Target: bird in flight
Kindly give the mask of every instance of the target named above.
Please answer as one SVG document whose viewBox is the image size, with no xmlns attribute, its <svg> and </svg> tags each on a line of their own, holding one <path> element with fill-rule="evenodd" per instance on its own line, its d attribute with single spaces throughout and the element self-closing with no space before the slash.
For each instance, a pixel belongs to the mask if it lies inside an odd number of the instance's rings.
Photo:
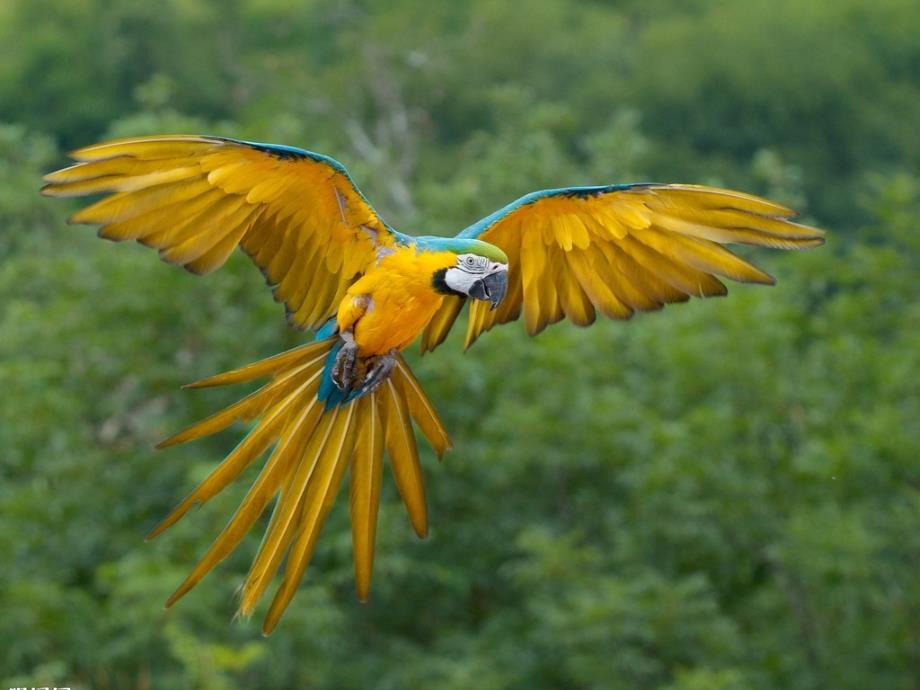
<svg viewBox="0 0 920 690">
<path fill-rule="evenodd" d="M 43 194 L 56 197 L 108 195 L 74 214 L 68 222 L 98 225 L 100 237 L 115 241 L 133 240 L 157 250 L 161 259 L 197 274 L 211 273 L 239 246 L 262 271 L 276 301 L 283 302 L 290 325 L 314 332 L 312 341 L 256 363 L 190 384 L 194 388 L 269 379 L 259 390 L 158 444 L 163 447 L 213 434 L 239 421 L 255 423 L 239 445 L 149 534 L 152 539 L 177 521 L 193 506 L 213 498 L 259 458 L 268 455 L 257 478 L 227 525 L 167 602 L 168 607 L 186 593 L 237 546 L 274 498 L 270 521 L 241 590 L 240 613 L 249 616 L 279 569 L 284 572 L 262 626 L 265 635 L 273 630 L 296 591 L 313 552 L 319 532 L 348 469 L 356 591 L 362 601 L 369 593 L 384 453 L 416 534 L 427 534 L 426 502 L 413 423 L 440 457 L 451 445 L 438 414 L 400 353 L 419 337 L 423 353 L 441 345 L 468 301 L 465 348 L 492 327 L 522 318 L 530 336 L 565 318 L 579 326 L 591 325 L 598 313 L 618 320 L 694 297 L 725 295 L 723 279 L 772 285 L 774 278 L 722 246 L 737 243 L 789 250 L 822 245 L 823 231 L 794 222 L 795 211 L 773 202 L 736 191 L 684 184 L 617 184 L 550 189 L 527 194 L 451 237 L 403 235 L 379 217 L 339 161 L 304 149 L 211 136 L 165 135 L 108 141 L 73 151 L 74 165 L 46 175 Z"/>
</svg>

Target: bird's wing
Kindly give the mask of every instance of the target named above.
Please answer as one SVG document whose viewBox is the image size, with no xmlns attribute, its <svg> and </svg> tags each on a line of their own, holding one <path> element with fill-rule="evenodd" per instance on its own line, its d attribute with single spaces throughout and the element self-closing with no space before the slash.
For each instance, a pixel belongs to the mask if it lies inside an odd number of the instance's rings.
<svg viewBox="0 0 920 690">
<path fill-rule="evenodd" d="M 349 285 L 375 261 L 379 252 L 410 239 L 392 230 L 382 221 L 352 181 L 343 165 L 331 158 L 298 148 L 206 136 L 169 135 L 115 140 L 83 148 L 70 154 L 79 163 L 45 176 L 44 194 L 54 196 L 110 195 L 74 214 L 69 222 L 99 225 L 101 237 L 117 241 L 134 240 L 159 250 L 160 258 L 201 275 L 221 266 L 239 245 L 261 269 L 277 300 L 284 303 L 290 321 L 295 327 L 317 329 L 332 315 Z"/>
<path fill-rule="evenodd" d="M 644 183 L 548 190 L 528 194 L 459 233 L 461 237 L 482 239 L 503 249 L 509 256 L 508 292 L 501 306 L 490 312 L 488 302 L 476 301 L 471 304 L 466 337 L 466 348 L 492 326 L 517 319 L 523 310 L 526 329 L 531 336 L 565 317 L 581 327 L 593 323 L 597 311 L 612 318 L 627 319 L 637 311 L 660 309 L 666 303 L 687 301 L 690 296 L 726 295 L 727 289 L 717 276 L 743 282 L 773 284 L 773 278 L 720 245 L 735 243 L 758 245 L 779 249 L 798 249 L 823 244 L 823 231 L 793 222 L 794 211 L 767 200 L 734 191 L 700 186 Z M 462 305 L 462 298 L 448 298 L 423 335 L 422 350 L 431 350 L 444 340 Z"/>
</svg>

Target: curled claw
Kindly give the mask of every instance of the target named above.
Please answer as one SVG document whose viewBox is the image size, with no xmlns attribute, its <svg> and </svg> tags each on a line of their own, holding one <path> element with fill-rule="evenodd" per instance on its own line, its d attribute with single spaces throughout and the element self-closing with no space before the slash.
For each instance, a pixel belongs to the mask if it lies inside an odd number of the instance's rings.
<svg viewBox="0 0 920 690">
<path fill-rule="evenodd" d="M 353 338 L 343 335 L 344 342 L 336 356 L 332 371 L 331 376 L 333 382 L 339 390 L 346 391 L 350 389 L 354 379 L 357 365 L 357 354 L 358 348 Z"/>
<path fill-rule="evenodd" d="M 374 358 L 370 367 L 369 367 L 362 386 L 362 391 L 368 393 L 375 390 L 388 378 L 395 366 L 397 350 L 392 348 L 388 354 L 379 356 Z"/>
</svg>

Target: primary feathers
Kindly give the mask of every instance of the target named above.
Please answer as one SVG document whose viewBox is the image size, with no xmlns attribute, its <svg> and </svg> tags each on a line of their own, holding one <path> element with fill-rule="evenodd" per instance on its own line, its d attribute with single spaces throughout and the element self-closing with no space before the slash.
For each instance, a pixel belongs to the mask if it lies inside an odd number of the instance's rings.
<svg viewBox="0 0 920 690">
<path fill-rule="evenodd" d="M 434 350 L 446 337 L 467 300 L 471 300 L 465 343 L 468 348 L 485 330 L 521 317 L 530 335 L 563 318 L 584 327 L 601 315 L 621 319 L 674 302 L 727 293 L 722 279 L 771 285 L 773 278 L 726 248 L 726 244 L 739 243 L 794 250 L 822 244 L 823 232 L 794 222 L 794 211 L 764 199 L 734 191 L 690 185 L 635 184 L 555 189 L 528 194 L 450 238 L 409 236 L 394 230 L 378 216 L 338 161 L 298 148 L 204 136 L 173 135 L 124 139 L 89 146 L 72 153 L 77 164 L 47 175 L 43 193 L 52 196 L 108 195 L 73 215 L 70 222 L 99 225 L 99 236 L 115 241 L 134 240 L 158 250 L 161 259 L 203 275 L 220 267 L 238 245 L 258 265 L 293 326 L 315 331 L 316 340 L 271 358 L 197 382 L 194 387 L 225 385 L 267 377 L 264 387 L 159 444 L 163 447 L 213 434 L 238 421 L 255 423 L 240 445 L 150 533 L 152 539 L 177 521 L 193 506 L 215 496 L 261 456 L 269 455 L 238 511 L 167 603 L 173 604 L 234 549 L 273 500 L 274 504 L 264 538 L 242 588 L 240 612 L 250 614 L 279 570 L 284 574 L 266 615 L 263 630 L 270 633 L 291 600 L 313 552 L 317 537 L 348 469 L 356 588 L 362 601 L 369 592 L 384 453 L 416 534 L 427 534 L 425 494 L 413 426 L 418 428 L 440 457 L 451 445 L 435 409 L 399 352 L 420 336 L 422 351 Z"/>
</svg>

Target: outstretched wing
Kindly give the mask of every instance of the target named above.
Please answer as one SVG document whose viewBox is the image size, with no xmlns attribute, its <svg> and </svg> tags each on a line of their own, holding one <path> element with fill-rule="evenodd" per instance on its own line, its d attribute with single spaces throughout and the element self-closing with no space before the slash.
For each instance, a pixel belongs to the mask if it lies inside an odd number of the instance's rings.
<svg viewBox="0 0 920 690">
<path fill-rule="evenodd" d="M 691 185 L 642 184 L 551 189 L 527 195 L 460 232 L 459 237 L 482 239 L 503 249 L 509 256 L 509 288 L 503 303 L 492 312 L 487 302 L 472 302 L 466 336 L 466 348 L 492 326 L 517 319 L 523 310 L 527 332 L 532 335 L 565 318 L 581 326 L 592 324 L 598 311 L 611 318 L 628 319 L 637 311 L 660 309 L 664 304 L 727 293 L 719 276 L 742 282 L 773 284 L 775 279 L 720 245 L 732 243 L 759 245 L 777 249 L 798 249 L 823 244 L 823 231 L 792 222 L 794 211 L 764 199 L 734 191 Z M 423 333 L 422 350 L 431 350 L 443 341 L 462 307 L 462 298 L 450 298 Z"/>
<path fill-rule="evenodd" d="M 68 222 L 100 225 L 99 236 L 116 241 L 134 240 L 159 250 L 160 258 L 201 275 L 221 266 L 239 245 L 263 271 L 277 301 L 284 302 L 289 320 L 295 327 L 319 328 L 332 315 L 349 285 L 375 261 L 379 251 L 407 239 L 386 226 L 356 187 L 344 167 L 332 158 L 297 148 L 205 136 L 169 135 L 115 140 L 83 148 L 70 154 L 79 163 L 47 175 L 43 193 L 55 197 L 111 194 L 73 215 Z"/>
</svg>

